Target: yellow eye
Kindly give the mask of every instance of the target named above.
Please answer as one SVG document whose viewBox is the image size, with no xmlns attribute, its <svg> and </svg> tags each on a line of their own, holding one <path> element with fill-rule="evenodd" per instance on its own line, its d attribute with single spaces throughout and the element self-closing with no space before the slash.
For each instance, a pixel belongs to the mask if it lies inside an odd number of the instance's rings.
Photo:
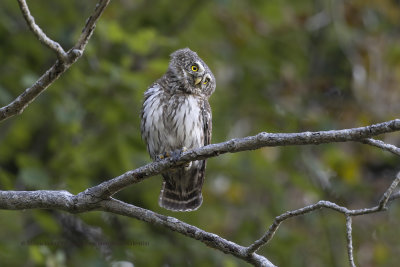
<svg viewBox="0 0 400 267">
<path fill-rule="evenodd" d="M 209 81 L 208 77 L 206 80 L 205 78 L 205 81 L 203 83 L 204 85 L 208 83 Z"/>
<path fill-rule="evenodd" d="M 198 70 L 198 66 L 196 65 L 192 65 L 191 68 L 192 71 L 197 72 Z"/>
</svg>

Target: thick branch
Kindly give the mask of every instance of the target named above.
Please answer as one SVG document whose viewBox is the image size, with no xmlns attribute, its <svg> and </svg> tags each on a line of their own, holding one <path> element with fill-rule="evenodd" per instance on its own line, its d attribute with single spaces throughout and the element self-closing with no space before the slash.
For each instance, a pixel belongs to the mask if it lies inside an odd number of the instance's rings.
<svg viewBox="0 0 400 267">
<path fill-rule="evenodd" d="M 369 126 L 349 129 L 326 131 L 314 132 L 292 133 L 260 133 L 254 136 L 234 139 L 222 143 L 214 144 L 191 150 L 184 153 L 175 161 L 171 159 L 166 159 L 156 162 L 150 163 L 135 170 L 129 171 L 113 179 L 106 181 L 99 185 L 88 189 L 90 193 L 100 198 L 106 198 L 111 196 L 120 190 L 127 186 L 141 181 L 147 178 L 161 173 L 169 169 L 191 161 L 215 157 L 221 154 L 228 153 L 234 153 L 242 151 L 258 149 L 263 147 L 274 146 L 303 145 L 308 145 L 313 144 L 315 145 L 335 142 L 360 141 L 370 137 L 385 133 L 400 131 L 400 120 L 393 120 Z"/>
<path fill-rule="evenodd" d="M 219 250 L 225 253 L 233 255 L 255 265 L 273 267 L 274 265 L 264 257 L 254 253 L 250 254 L 246 253 L 246 248 L 235 243 L 222 238 L 217 235 L 205 231 L 186 223 L 172 217 L 165 216 L 139 207 L 134 206 L 112 198 L 105 200 L 97 201 L 88 193 L 73 195 L 66 191 L 58 191 L 41 190 L 37 191 L 0 191 L 0 209 L 16 210 L 44 208 L 53 209 L 58 209 L 74 213 L 79 212 L 85 212 L 95 210 L 100 210 L 134 218 L 147 222 L 154 225 L 160 225 L 189 237 L 200 241 L 208 246 Z"/>
<path fill-rule="evenodd" d="M 25 18 L 27 21 L 29 26 L 40 41 L 58 53 L 62 58 L 62 60 L 57 60 L 55 64 L 40 77 L 32 86 L 28 88 L 13 101 L 0 109 L 0 122 L 17 114 L 22 113 L 25 108 L 50 85 L 57 79 L 75 62 L 81 57 L 87 43 L 93 32 L 96 22 L 111 0 L 100 0 L 95 9 L 93 14 L 89 17 L 78 41 L 74 48 L 70 49 L 66 55 L 62 54 L 62 49 L 60 45 L 48 38 L 38 26 L 34 23 L 34 19 L 30 14 L 27 6 L 24 0 L 18 0 Z"/>
<path fill-rule="evenodd" d="M 74 195 L 66 191 L 44 190 L 38 190 L 36 191 L 0 191 L 0 209 L 12 210 L 35 209 L 58 209 L 68 211 L 72 210 L 74 203 L 73 199 Z"/>
</svg>

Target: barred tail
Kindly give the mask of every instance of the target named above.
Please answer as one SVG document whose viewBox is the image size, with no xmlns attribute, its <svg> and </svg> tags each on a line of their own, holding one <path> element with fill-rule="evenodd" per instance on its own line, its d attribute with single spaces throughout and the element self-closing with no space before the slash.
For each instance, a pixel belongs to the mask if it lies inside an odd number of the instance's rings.
<svg viewBox="0 0 400 267">
<path fill-rule="evenodd" d="M 197 161 L 192 164 L 191 168 L 180 168 L 162 174 L 164 180 L 159 199 L 159 205 L 163 208 L 174 211 L 193 211 L 197 209 L 201 206 L 203 200 L 201 191 L 204 180 L 205 161 Z"/>
<path fill-rule="evenodd" d="M 169 210 L 176 211 L 193 211 L 197 209 L 201 206 L 202 202 L 202 196 L 201 189 L 192 189 L 194 191 L 183 194 L 183 192 L 177 191 L 172 187 L 168 183 L 164 182 L 160 195 L 159 200 L 159 205 L 164 208 Z"/>
</svg>

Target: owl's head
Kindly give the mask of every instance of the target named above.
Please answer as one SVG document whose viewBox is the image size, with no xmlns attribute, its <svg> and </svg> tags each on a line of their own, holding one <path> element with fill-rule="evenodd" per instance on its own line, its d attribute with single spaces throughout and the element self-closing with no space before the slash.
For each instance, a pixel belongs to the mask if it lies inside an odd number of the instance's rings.
<svg viewBox="0 0 400 267">
<path fill-rule="evenodd" d="M 184 93 L 200 94 L 204 95 L 208 97 L 214 92 L 216 85 L 215 78 L 213 74 L 209 68 L 199 56 L 188 48 L 183 48 L 185 49 L 180 49 L 171 54 L 171 60 L 169 65 L 169 69 L 174 75 L 177 79 L 177 82 L 180 83 L 180 90 L 186 91 Z"/>
</svg>

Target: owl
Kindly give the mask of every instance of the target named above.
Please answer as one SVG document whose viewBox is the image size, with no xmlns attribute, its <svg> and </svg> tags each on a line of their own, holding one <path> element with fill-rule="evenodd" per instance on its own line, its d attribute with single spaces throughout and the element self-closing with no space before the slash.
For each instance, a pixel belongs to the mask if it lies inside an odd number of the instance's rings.
<svg viewBox="0 0 400 267">
<path fill-rule="evenodd" d="M 183 48 L 172 53 L 168 69 L 165 74 L 145 91 L 143 104 L 141 112 L 141 133 L 150 155 L 154 161 L 164 156 L 177 155 L 185 149 L 192 149 L 211 144 L 212 120 L 211 110 L 208 100 L 216 86 L 214 75 L 202 59 L 194 52 L 187 48 Z M 198 160 L 162 173 L 163 183 L 159 198 L 159 205 L 166 209 L 174 211 L 192 211 L 198 209 L 202 203 L 202 188 L 205 176 L 206 160 Z"/>
</svg>

